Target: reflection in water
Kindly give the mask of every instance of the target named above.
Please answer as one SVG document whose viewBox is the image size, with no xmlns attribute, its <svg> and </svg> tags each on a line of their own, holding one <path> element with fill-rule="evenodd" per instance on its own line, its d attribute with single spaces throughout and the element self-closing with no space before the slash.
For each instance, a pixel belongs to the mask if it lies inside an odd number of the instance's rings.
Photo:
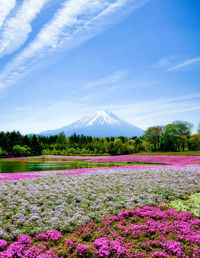
<svg viewBox="0 0 200 258">
<path fill-rule="evenodd" d="M 35 171 L 54 170 L 63 170 L 73 168 L 72 164 L 70 163 L 48 163 L 39 163 L 29 162 L 25 162 L 19 161 L 21 162 L 13 161 L 0 161 L 0 173 L 11 173 L 22 172 Z"/>
<path fill-rule="evenodd" d="M 75 169 L 80 168 L 97 167 L 114 166 L 111 164 L 107 165 L 109 164 L 101 163 L 90 163 L 77 161 L 73 161 L 71 162 L 67 161 L 66 163 L 62 162 L 51 162 L 51 163 L 43 161 L 44 162 L 34 162 L 28 161 L 30 162 L 24 161 L 18 161 L 0 160 L 0 173 L 14 173 L 21 172 L 38 171 L 57 170 Z"/>
</svg>

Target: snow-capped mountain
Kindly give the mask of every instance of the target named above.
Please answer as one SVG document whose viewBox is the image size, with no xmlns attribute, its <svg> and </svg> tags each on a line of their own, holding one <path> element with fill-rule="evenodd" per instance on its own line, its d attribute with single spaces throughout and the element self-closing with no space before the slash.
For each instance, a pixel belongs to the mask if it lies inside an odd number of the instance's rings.
<svg viewBox="0 0 200 258">
<path fill-rule="evenodd" d="M 141 129 L 124 121 L 111 112 L 107 111 L 98 111 L 96 112 L 84 117 L 81 119 L 67 126 L 54 130 L 45 131 L 40 133 L 40 135 L 47 136 L 59 134 L 59 133 L 64 132 L 66 136 L 70 136 L 75 133 L 78 135 L 82 134 L 86 136 L 101 137 L 117 137 L 122 136 L 127 137 L 138 136 L 142 136 L 145 132 Z"/>
</svg>

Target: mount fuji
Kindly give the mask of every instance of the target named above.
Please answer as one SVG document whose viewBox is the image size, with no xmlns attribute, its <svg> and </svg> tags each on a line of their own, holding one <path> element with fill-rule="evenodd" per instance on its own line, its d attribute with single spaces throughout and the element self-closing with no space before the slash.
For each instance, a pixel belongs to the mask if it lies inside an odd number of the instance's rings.
<svg viewBox="0 0 200 258">
<path fill-rule="evenodd" d="M 39 133 L 39 135 L 44 136 L 58 135 L 59 133 L 64 132 L 65 136 L 70 136 L 75 133 L 78 135 L 82 135 L 96 137 L 117 137 L 122 136 L 126 137 L 141 136 L 145 133 L 144 132 L 143 130 L 133 125 L 126 122 L 111 112 L 107 111 L 98 111 L 96 112 L 84 117 L 81 119 L 67 126 L 54 130 L 50 130 Z"/>
</svg>

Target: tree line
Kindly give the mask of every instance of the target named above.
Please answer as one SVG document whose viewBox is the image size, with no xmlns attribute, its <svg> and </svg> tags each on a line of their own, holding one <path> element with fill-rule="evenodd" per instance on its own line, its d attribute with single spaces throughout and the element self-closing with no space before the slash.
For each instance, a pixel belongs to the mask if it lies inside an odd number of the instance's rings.
<svg viewBox="0 0 200 258">
<path fill-rule="evenodd" d="M 58 135 L 46 137 L 37 135 L 25 136 L 20 133 L 15 131 L 11 132 L 0 132 L 0 157 L 11 157 L 45 155 L 116 155 L 131 154 L 141 152 L 152 152 L 159 151 L 163 152 L 170 151 L 186 151 L 184 150 L 196 151 L 200 150 L 200 124 L 198 125 L 198 134 L 192 134 L 193 125 L 191 123 L 182 121 L 176 121 L 165 126 L 154 126 L 147 129 L 142 137 L 137 137 L 127 138 L 122 136 L 120 137 L 93 137 L 75 134 L 69 137 L 66 137 L 63 132 Z"/>
</svg>

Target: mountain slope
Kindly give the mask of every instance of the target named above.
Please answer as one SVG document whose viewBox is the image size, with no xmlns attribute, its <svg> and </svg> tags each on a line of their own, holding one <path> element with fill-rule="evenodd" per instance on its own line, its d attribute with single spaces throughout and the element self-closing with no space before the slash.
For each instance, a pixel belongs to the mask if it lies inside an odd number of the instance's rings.
<svg viewBox="0 0 200 258">
<path fill-rule="evenodd" d="M 64 132 L 66 136 L 69 136 L 75 133 L 79 135 L 84 134 L 82 135 L 97 137 L 114 137 L 123 136 L 127 137 L 138 136 L 142 136 L 145 132 L 141 129 L 124 121 L 111 112 L 105 111 L 98 111 L 85 117 L 67 126 L 54 130 L 45 131 L 40 133 L 40 135 L 47 136 L 59 134 L 60 132 Z"/>
</svg>

